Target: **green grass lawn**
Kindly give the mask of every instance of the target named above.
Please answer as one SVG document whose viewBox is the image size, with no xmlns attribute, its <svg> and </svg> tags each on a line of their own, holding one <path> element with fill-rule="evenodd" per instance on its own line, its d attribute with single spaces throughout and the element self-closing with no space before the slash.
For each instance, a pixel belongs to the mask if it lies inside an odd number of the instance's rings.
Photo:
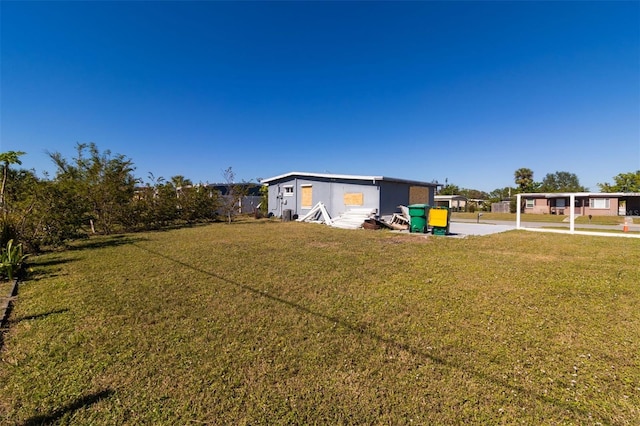
<svg viewBox="0 0 640 426">
<path fill-rule="evenodd" d="M 32 280 L 22 283 L 0 354 L 0 417 L 7 424 L 351 424 L 640 424 L 640 240 L 517 231 L 463 239 L 436 238 L 379 231 L 351 231 L 310 224 L 248 220 L 230 225 L 218 224 L 171 231 L 97 238 L 75 244 L 71 250 L 31 258 Z"/>
</svg>

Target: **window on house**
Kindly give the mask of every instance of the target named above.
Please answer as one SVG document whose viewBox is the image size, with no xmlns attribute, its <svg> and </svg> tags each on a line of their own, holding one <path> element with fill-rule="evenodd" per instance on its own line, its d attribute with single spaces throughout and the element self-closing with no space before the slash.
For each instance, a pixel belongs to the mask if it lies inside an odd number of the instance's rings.
<svg viewBox="0 0 640 426">
<path fill-rule="evenodd" d="M 525 207 L 528 208 L 533 208 L 535 205 L 535 200 L 533 199 L 526 199 L 526 202 Z"/>
<path fill-rule="evenodd" d="M 561 198 L 560 198 L 556 200 L 556 207 L 558 207 L 562 208 L 566 207 L 565 199 Z"/>
<path fill-rule="evenodd" d="M 593 209 L 609 209 L 610 207 L 610 199 L 606 198 L 593 198 L 589 200 L 589 207 Z"/>
<path fill-rule="evenodd" d="M 284 195 L 287 196 L 293 196 L 294 192 L 293 190 L 293 186 L 289 185 L 290 186 L 284 186 Z"/>
</svg>

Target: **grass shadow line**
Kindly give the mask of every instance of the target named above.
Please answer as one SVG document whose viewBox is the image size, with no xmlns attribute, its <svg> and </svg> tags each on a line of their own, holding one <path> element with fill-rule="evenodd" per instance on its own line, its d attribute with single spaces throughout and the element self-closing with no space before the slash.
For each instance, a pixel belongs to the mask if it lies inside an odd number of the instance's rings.
<svg viewBox="0 0 640 426">
<path fill-rule="evenodd" d="M 28 266 L 31 267 L 44 267 L 55 266 L 65 264 L 71 262 L 72 260 L 68 258 L 63 258 L 44 260 L 45 261 L 37 259 L 39 258 L 34 258 L 33 262 L 28 262 Z"/>
<path fill-rule="evenodd" d="M 112 389 L 106 389 L 101 391 L 81 397 L 70 403 L 56 410 L 49 414 L 41 415 L 32 417 L 26 420 L 22 425 L 23 426 L 50 425 L 55 423 L 66 414 L 80 409 L 88 407 L 100 401 L 109 397 L 115 393 Z"/>
<path fill-rule="evenodd" d="M 10 322 L 15 324 L 19 323 L 23 321 L 35 320 L 38 319 L 45 318 L 51 315 L 59 314 L 68 312 L 70 310 L 67 308 L 63 308 L 65 309 L 60 309 L 42 313 L 30 315 L 28 316 L 16 318 L 12 320 L 10 320 Z"/>
<path fill-rule="evenodd" d="M 96 237 L 78 241 L 66 248 L 71 251 L 78 251 L 104 248 L 111 247 L 116 247 L 129 244 L 134 244 L 141 241 L 146 241 L 146 238 L 138 236 L 134 236 L 123 234 L 116 235 L 112 235 Z"/>
</svg>

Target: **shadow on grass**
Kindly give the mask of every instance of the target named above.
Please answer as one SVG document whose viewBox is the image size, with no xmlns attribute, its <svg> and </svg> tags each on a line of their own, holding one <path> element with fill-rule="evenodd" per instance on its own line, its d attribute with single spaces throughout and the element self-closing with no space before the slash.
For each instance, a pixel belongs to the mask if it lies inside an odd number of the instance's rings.
<svg viewBox="0 0 640 426">
<path fill-rule="evenodd" d="M 65 258 L 57 258 L 59 259 L 40 260 L 36 259 L 33 263 L 29 263 L 29 266 L 34 268 L 54 266 L 65 264 L 71 262 L 71 259 Z"/>
<path fill-rule="evenodd" d="M 395 348 L 409 352 L 415 356 L 427 359 L 437 364 L 466 373 L 499 386 L 523 395 L 530 395 L 542 402 L 585 416 L 596 419 L 593 413 L 561 400 L 554 399 L 542 394 L 511 384 L 506 381 L 448 359 L 428 353 L 407 343 L 389 338 L 381 335 L 360 325 L 349 322 L 341 318 L 318 312 L 299 304 L 259 290 L 249 285 L 234 281 L 214 272 L 208 271 L 173 258 L 165 254 L 133 244 L 138 248 L 192 270 L 209 276 L 224 282 L 243 289 L 253 294 L 290 307 L 305 313 L 340 325 L 352 331 Z M 605 419 L 600 419 L 604 425 L 610 423 Z"/>
<path fill-rule="evenodd" d="M 75 261 L 73 259 L 65 258 L 61 258 L 45 260 L 38 260 L 37 258 L 32 262 L 28 262 L 27 265 L 29 272 L 25 273 L 24 281 L 32 282 L 36 282 L 44 279 L 58 276 L 57 272 L 58 272 L 63 268 L 52 268 L 54 267 Z"/>
<path fill-rule="evenodd" d="M 89 395 L 84 396 L 56 410 L 49 414 L 32 417 L 25 421 L 22 425 L 25 426 L 48 425 L 57 423 L 63 416 L 74 411 L 91 406 L 93 404 L 114 394 L 114 391 L 110 389 L 106 389 Z"/>
<path fill-rule="evenodd" d="M 144 238 L 139 236 L 123 235 L 114 235 L 110 236 L 101 236 L 75 242 L 72 246 L 68 247 L 68 250 L 75 251 L 81 250 L 96 249 L 111 247 L 115 247 L 134 243 L 147 240 Z"/>
<path fill-rule="evenodd" d="M 70 310 L 67 308 L 63 308 L 65 309 L 60 309 L 52 311 L 21 317 L 17 318 L 10 321 L 11 323 L 16 324 L 25 321 L 40 319 L 45 318 L 51 315 L 59 314 L 68 312 Z"/>
<path fill-rule="evenodd" d="M 285 223 L 279 219 L 274 219 L 264 218 L 256 219 L 252 217 L 250 218 L 237 218 L 233 220 L 230 224 L 225 219 L 219 222 L 226 225 L 261 225 L 272 224 Z"/>
</svg>

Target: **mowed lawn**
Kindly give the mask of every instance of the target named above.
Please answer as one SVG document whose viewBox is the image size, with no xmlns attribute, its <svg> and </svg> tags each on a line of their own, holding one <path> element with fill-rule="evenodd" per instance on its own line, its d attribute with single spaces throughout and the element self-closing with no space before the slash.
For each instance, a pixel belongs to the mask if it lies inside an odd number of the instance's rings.
<svg viewBox="0 0 640 426">
<path fill-rule="evenodd" d="M 0 355 L 0 417 L 7 424 L 254 424 L 640 424 L 640 240 L 514 231 L 490 236 L 459 239 L 410 235 L 381 231 L 350 231 L 309 224 L 248 220 L 230 225 L 217 224 L 170 231 L 97 238 L 74 244 L 73 249 L 32 258 L 32 279 L 21 284 Z"/>
</svg>

